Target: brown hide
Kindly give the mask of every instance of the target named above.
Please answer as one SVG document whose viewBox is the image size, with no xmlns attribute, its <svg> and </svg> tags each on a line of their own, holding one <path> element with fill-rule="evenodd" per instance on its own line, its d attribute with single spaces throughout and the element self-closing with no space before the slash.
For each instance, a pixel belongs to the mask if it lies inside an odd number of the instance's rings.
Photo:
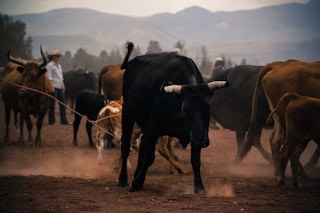
<svg viewBox="0 0 320 213">
<path fill-rule="evenodd" d="M 105 137 L 105 134 L 109 134 L 114 137 L 113 138 L 113 143 L 118 147 L 120 147 L 121 139 L 121 117 L 122 105 L 115 101 L 110 101 L 106 106 L 101 109 L 98 115 L 97 120 L 97 124 L 99 127 L 97 131 L 98 146 L 100 146 L 100 143 L 104 141 Z"/>
<path fill-rule="evenodd" d="M 280 139 L 283 145 L 279 154 L 279 169 L 280 175 L 278 179 L 278 186 L 284 186 L 285 171 L 289 158 L 293 159 L 293 163 L 291 163 L 293 179 L 293 183 L 295 187 L 299 187 L 298 182 L 298 173 L 296 172 L 299 168 L 299 158 L 304 149 L 309 141 L 313 139 L 319 146 L 320 142 L 320 99 L 307 96 L 302 96 L 295 93 L 286 93 L 280 99 L 275 109 L 270 115 L 275 114 L 278 116 L 283 132 Z"/>
<path fill-rule="evenodd" d="M 257 108 L 258 94 L 260 94 L 261 89 L 263 89 L 271 111 L 273 111 L 281 97 L 286 93 L 297 93 L 302 95 L 320 98 L 320 63 L 307 62 L 295 60 L 289 60 L 285 62 L 276 62 L 266 65 L 260 72 L 258 77 L 253 99 L 251 122 L 248 134 L 249 136 L 251 131 L 255 128 L 255 124 L 257 113 Z M 274 123 L 274 127 L 272 136 L 270 140 L 272 154 L 276 175 L 279 175 L 279 152 L 281 145 L 281 135 L 283 135 L 283 125 L 277 115 L 273 113 Z M 242 153 L 242 158 L 246 155 L 253 143 L 252 139 L 248 137 Z"/>
<path fill-rule="evenodd" d="M 123 75 L 125 70 L 120 69 L 121 64 L 117 64 L 115 65 L 108 65 L 103 68 L 100 72 L 99 79 L 99 93 L 103 92 L 106 97 L 110 100 L 119 100 L 122 95 L 122 89 Z"/>
<path fill-rule="evenodd" d="M 19 138 L 20 142 L 24 142 L 23 133 L 23 122 L 26 121 L 29 135 L 28 136 L 28 141 L 32 143 L 32 136 L 31 132 L 33 124 L 30 119 L 30 115 L 33 115 L 38 118 L 37 123 L 37 134 L 35 140 L 35 144 L 40 144 L 41 142 L 40 132 L 43 119 L 48 109 L 50 98 L 37 92 L 26 89 L 29 88 L 51 94 L 53 93 L 53 88 L 45 72 L 46 71 L 44 67 L 47 61 L 41 49 L 41 53 L 44 61 L 40 63 L 36 61 L 28 61 L 11 57 L 8 52 L 8 59 L 18 64 L 9 62 L 5 69 L 5 73 L 1 87 L 1 91 L 6 113 L 5 117 L 6 125 L 5 141 L 9 143 L 9 130 L 8 132 L 10 117 L 10 113 L 11 109 L 16 112 L 21 112 L 20 123 L 20 136 Z M 21 87 L 15 85 L 17 85 L 23 86 Z"/>
<path fill-rule="evenodd" d="M 25 70 L 21 73 L 18 71 L 16 69 L 19 65 L 15 65 L 15 69 L 14 69 L 13 63 L 9 62 L 5 69 L 5 73 L 1 90 L 3 98 L 5 105 L 18 112 L 25 112 L 29 114 L 38 115 L 40 111 L 48 105 L 49 98 L 47 96 L 41 95 L 35 92 L 27 90 L 28 89 L 18 87 L 10 83 L 12 83 L 44 92 L 48 94 L 52 94 L 54 90 L 49 79 L 48 79 L 47 75 L 39 73 L 40 71 L 38 68 L 38 62 L 29 61 L 25 66 Z M 34 103 L 35 99 L 24 98 L 19 92 L 24 91 L 30 94 L 37 96 L 37 101 Z"/>
<path fill-rule="evenodd" d="M 3 75 L 3 77 L 7 75 L 9 73 L 15 70 L 16 70 L 19 65 L 15 63 L 11 62 L 8 62 L 4 68 Z"/>
</svg>

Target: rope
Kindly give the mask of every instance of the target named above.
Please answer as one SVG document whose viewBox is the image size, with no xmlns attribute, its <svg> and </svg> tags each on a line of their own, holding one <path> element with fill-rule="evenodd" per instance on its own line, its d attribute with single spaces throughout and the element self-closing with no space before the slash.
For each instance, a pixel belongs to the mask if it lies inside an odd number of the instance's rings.
<svg viewBox="0 0 320 213">
<path fill-rule="evenodd" d="M 90 123 L 97 128 L 110 135 L 114 137 L 114 134 L 101 127 L 98 124 L 97 126 L 97 122 L 107 119 L 111 118 L 112 117 L 119 116 L 122 114 L 120 113 L 113 115 L 104 117 L 95 121 L 89 119 L 84 115 L 83 115 L 70 107 L 53 96 L 49 94 L 42 91 L 31 88 L 17 84 L 15 83 L 2 78 L 0 78 L 1 79 L 6 82 L 17 87 L 32 91 L 49 97 L 50 98 L 55 100 L 60 104 L 67 108 L 71 111 L 80 116 L 86 120 Z"/>
</svg>

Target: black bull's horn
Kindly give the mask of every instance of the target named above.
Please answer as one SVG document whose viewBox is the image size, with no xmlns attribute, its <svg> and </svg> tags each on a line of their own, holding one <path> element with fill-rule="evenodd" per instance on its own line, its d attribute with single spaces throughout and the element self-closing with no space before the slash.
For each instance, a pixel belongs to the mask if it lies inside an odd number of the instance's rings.
<svg viewBox="0 0 320 213">
<path fill-rule="evenodd" d="M 207 87 L 208 86 L 210 90 L 221 88 L 223 88 L 227 86 L 228 86 L 229 82 L 228 78 L 227 77 L 226 81 L 215 81 L 207 83 Z M 173 93 L 180 94 L 183 87 L 183 85 L 168 85 L 170 86 L 166 86 L 165 85 L 164 90 L 169 93 Z"/>
<path fill-rule="evenodd" d="M 7 57 L 9 60 L 10 61 L 20 65 L 25 66 L 25 64 L 28 62 L 25 60 L 20 58 L 16 58 L 10 55 L 10 49 L 7 54 Z M 43 52 L 42 47 L 43 46 L 40 46 L 40 50 L 42 58 L 43 61 L 38 63 L 38 66 L 41 68 L 47 64 L 48 62 L 46 57 Z"/>
</svg>

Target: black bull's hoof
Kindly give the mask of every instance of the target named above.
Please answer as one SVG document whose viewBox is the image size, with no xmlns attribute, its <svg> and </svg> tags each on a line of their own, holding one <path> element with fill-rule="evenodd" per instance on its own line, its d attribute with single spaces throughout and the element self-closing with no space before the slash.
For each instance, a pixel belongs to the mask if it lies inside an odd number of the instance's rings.
<svg viewBox="0 0 320 213">
<path fill-rule="evenodd" d="M 130 184 L 129 191 L 132 192 L 138 191 L 142 189 L 143 189 L 143 184 L 138 184 L 134 181 L 132 181 L 131 186 Z"/>
<path fill-rule="evenodd" d="M 127 181 L 119 181 L 118 186 L 121 187 L 125 187 L 129 185 Z"/>
<path fill-rule="evenodd" d="M 196 194 L 200 194 L 203 195 L 207 194 L 207 191 L 203 188 L 199 188 L 195 187 L 194 189 L 194 193 Z"/>
</svg>

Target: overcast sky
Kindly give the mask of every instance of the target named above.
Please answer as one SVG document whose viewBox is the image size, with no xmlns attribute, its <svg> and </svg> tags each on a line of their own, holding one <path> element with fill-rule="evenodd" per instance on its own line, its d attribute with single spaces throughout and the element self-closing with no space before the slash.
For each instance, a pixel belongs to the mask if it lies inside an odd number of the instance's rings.
<svg viewBox="0 0 320 213">
<path fill-rule="evenodd" d="M 191 6 L 199 6 L 213 12 L 220 11 L 230 11 L 248 9 L 254 9 L 266 6 L 281 4 L 292 2 L 306 3 L 310 0 L 52 0 L 54 1 L 46 0 L 0 0 L 0 13 L 9 15 L 13 15 L 29 13 L 40 13 L 55 9 L 68 7 L 77 8 L 90 8 L 102 12 L 125 15 L 132 16 L 148 16 L 164 12 L 174 13 Z"/>
</svg>

